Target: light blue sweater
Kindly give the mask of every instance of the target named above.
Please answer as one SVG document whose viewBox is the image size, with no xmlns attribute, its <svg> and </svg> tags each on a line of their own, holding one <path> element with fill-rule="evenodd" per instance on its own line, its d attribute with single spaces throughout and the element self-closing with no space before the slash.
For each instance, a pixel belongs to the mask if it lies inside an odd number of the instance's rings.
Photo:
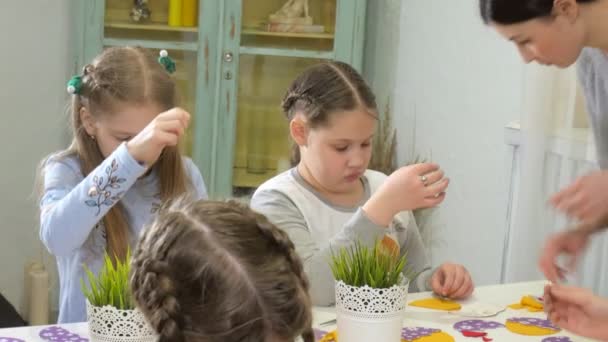
<svg viewBox="0 0 608 342">
<path fill-rule="evenodd" d="M 49 251 L 56 257 L 60 281 L 59 308 L 59 323 L 66 323 L 86 321 L 85 298 L 81 291 L 80 279 L 84 277 L 83 264 L 88 266 L 96 275 L 100 271 L 106 246 L 105 231 L 100 219 L 119 201 L 123 204 L 130 231 L 130 245 L 134 245 L 143 226 L 150 222 L 160 205 L 158 177 L 154 171 L 144 177 L 146 169 L 131 156 L 123 143 L 99 166 L 85 178 L 81 172 L 79 160 L 76 156 L 61 157 L 51 156 L 44 166 L 44 192 L 40 203 L 41 213 L 40 238 Z M 200 172 L 190 159 L 184 158 L 185 168 L 193 186 L 192 192 L 199 200 L 207 197 L 205 185 Z"/>
</svg>

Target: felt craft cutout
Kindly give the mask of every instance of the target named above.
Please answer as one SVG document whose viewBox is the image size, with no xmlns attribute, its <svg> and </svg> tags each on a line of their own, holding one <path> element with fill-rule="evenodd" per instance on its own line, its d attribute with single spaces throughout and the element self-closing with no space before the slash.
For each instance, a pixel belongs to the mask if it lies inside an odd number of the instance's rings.
<svg viewBox="0 0 608 342">
<path fill-rule="evenodd" d="M 328 332 L 319 329 L 313 328 L 313 332 L 315 337 L 315 341 L 320 341 L 327 333 Z"/>
<path fill-rule="evenodd" d="M 407 327 L 402 329 L 402 335 L 401 333 L 402 342 L 453 342 L 454 338 L 438 329 L 434 329 L 419 327 Z"/>
<path fill-rule="evenodd" d="M 549 320 L 529 317 L 523 317 L 519 318 L 512 318 L 508 319 L 505 325 L 508 330 L 514 333 L 522 335 L 535 336 L 551 335 L 558 333 L 561 329 L 553 325 Z"/>
<path fill-rule="evenodd" d="M 515 304 L 509 305 L 509 308 L 516 310 L 526 309 L 530 312 L 542 312 L 544 309 L 544 305 L 541 299 L 537 297 L 531 296 L 525 296 L 521 298 L 520 302 Z"/>
<path fill-rule="evenodd" d="M 498 322 L 493 321 L 475 320 L 465 320 L 456 323 L 453 327 L 455 330 L 462 331 L 482 331 L 501 328 L 505 327 L 504 325 Z"/>
<path fill-rule="evenodd" d="M 320 342 L 337 342 L 338 340 L 337 334 L 337 330 L 335 330 L 333 331 L 328 333 L 323 336 L 319 341 Z"/>
<path fill-rule="evenodd" d="M 402 329 L 401 338 L 401 342 L 455 342 L 454 338 L 450 335 L 438 329 L 425 328 L 421 327 L 407 327 Z M 337 331 L 335 330 L 328 333 L 318 340 L 318 342 L 338 342 L 338 338 Z M 315 329 L 315 338 L 318 339 L 317 333 L 321 334 L 323 331 Z"/>
<path fill-rule="evenodd" d="M 26 342 L 26 341 L 19 339 L 8 337 L 0 337 L 0 342 Z"/>
<path fill-rule="evenodd" d="M 492 321 L 488 321 L 473 319 L 475 320 L 467 320 L 458 322 L 452 327 L 456 330 L 461 332 L 465 337 L 480 338 L 485 342 L 493 341 L 485 330 L 497 329 L 506 327 L 504 325 L 498 322 Z"/>
<path fill-rule="evenodd" d="M 424 299 L 411 302 L 408 304 L 411 306 L 424 308 L 445 311 L 453 311 L 462 309 L 459 303 L 449 300 L 444 300 L 437 298 L 427 298 L 429 299 Z"/>
<path fill-rule="evenodd" d="M 554 337 L 548 337 L 542 340 L 541 342 L 573 342 L 569 337 L 563 336 L 556 336 Z"/>
<path fill-rule="evenodd" d="M 53 327 L 46 328 L 40 331 L 39 337 L 46 341 L 53 342 L 88 342 L 89 340 L 78 335 L 70 332 L 60 327 L 56 326 L 51 326 Z"/>
</svg>

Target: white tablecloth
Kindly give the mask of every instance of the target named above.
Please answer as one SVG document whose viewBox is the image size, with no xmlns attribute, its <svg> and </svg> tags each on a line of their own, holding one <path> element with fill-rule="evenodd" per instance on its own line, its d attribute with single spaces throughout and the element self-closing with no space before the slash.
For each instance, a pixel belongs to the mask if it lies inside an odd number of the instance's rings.
<svg viewBox="0 0 608 342">
<path fill-rule="evenodd" d="M 506 306 L 517 302 L 525 295 L 542 295 L 544 282 L 523 283 L 478 287 L 472 298 L 461 303 L 464 305 L 477 302 L 495 304 Z M 465 341 L 472 342 L 481 341 L 481 339 L 465 337 L 452 328 L 456 322 L 471 318 L 466 318 L 447 313 L 408 306 L 404 326 L 409 327 L 419 327 L 440 329 L 454 337 L 456 341 Z M 0 329 L 0 342 L 4 342 L 2 338 L 10 337 L 33 342 L 46 341 L 39 336 L 40 332 L 49 326 L 34 326 L 31 327 Z M 540 336 L 523 336 L 514 334 L 505 329 L 496 329 L 488 331 L 490 337 L 496 342 L 505 341 L 540 342 L 545 338 Z M 329 331 L 335 329 L 335 325 L 319 327 L 321 323 L 326 322 L 335 318 L 335 310 L 331 308 L 315 307 L 314 312 L 314 325 L 323 330 Z M 490 320 L 505 324 L 506 318 L 515 317 L 532 317 L 545 318 L 543 313 L 530 313 L 524 310 L 516 310 L 508 309 L 495 317 L 483 318 L 485 320 Z M 88 338 L 87 323 L 76 323 L 59 325 L 64 329 L 79 336 Z M 592 341 L 565 332 L 561 332 L 551 336 L 568 336 L 573 341 Z M 408 301 L 430 297 L 431 293 L 417 293 L 408 295 Z"/>
</svg>

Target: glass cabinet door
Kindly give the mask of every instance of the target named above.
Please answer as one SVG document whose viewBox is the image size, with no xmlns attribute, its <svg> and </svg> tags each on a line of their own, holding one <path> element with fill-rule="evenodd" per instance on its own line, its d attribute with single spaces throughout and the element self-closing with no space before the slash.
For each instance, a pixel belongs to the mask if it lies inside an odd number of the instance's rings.
<svg viewBox="0 0 608 342">
<path fill-rule="evenodd" d="M 232 196 L 249 196 L 261 183 L 290 168 L 291 143 L 289 137 L 288 122 L 281 108 L 281 101 L 289 85 L 304 69 L 321 61 L 332 57 L 334 46 L 336 0 L 242 0 L 239 52 L 237 60 L 238 76 L 236 80 L 236 126 L 232 174 Z M 301 7 L 307 3 L 309 10 Z"/>
<path fill-rule="evenodd" d="M 176 64 L 176 71 L 172 75 L 178 89 L 178 106 L 182 107 L 190 113 L 192 118 L 190 125 L 182 141 L 182 152 L 187 155 L 192 155 L 193 143 L 193 127 L 195 127 L 197 58 L 198 41 L 198 0 L 157 0 L 141 1 L 142 5 L 137 6 L 135 1 L 115 0 L 105 0 L 103 31 L 103 47 L 132 45 L 148 47 L 156 57 L 160 54 L 160 50 L 165 49 Z"/>
</svg>

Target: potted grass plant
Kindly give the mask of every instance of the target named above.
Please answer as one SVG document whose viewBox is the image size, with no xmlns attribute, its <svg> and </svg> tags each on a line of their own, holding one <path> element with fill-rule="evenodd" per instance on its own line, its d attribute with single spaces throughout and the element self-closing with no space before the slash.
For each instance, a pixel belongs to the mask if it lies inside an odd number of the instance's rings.
<svg viewBox="0 0 608 342">
<path fill-rule="evenodd" d="M 106 253 L 104 260 L 104 264 L 97 277 L 88 267 L 84 266 L 88 284 L 81 278 L 81 287 L 86 299 L 87 313 L 87 320 L 91 341 L 110 342 L 151 342 L 157 340 L 157 335 L 147 322 L 143 314 L 136 308 L 131 294 L 129 285 L 130 253 L 128 253 L 125 261 L 117 260 L 113 261 Z"/>
<path fill-rule="evenodd" d="M 401 256 L 380 241 L 372 247 L 366 246 L 359 242 L 348 248 L 344 248 L 332 254 L 330 265 L 336 282 L 336 305 L 338 334 L 340 342 L 361 342 L 376 341 L 399 342 L 401 338 L 401 332 L 406 305 L 409 281 L 412 277 L 412 272 L 406 267 L 407 261 L 406 255 Z"/>
</svg>

